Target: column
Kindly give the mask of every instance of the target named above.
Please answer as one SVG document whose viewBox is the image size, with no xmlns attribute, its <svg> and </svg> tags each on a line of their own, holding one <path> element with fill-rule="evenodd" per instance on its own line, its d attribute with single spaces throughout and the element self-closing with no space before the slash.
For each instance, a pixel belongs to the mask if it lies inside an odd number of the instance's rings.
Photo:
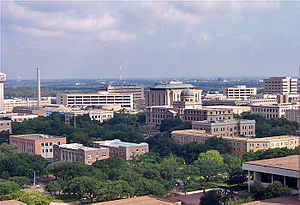
<svg viewBox="0 0 300 205">
<path fill-rule="evenodd" d="M 273 174 L 271 174 L 271 183 L 275 182 L 274 181 Z"/>
<path fill-rule="evenodd" d="M 250 192 L 250 171 L 248 169 L 248 192 Z"/>
<path fill-rule="evenodd" d="M 284 181 L 283 185 L 286 186 L 286 176 L 284 176 Z"/>
</svg>

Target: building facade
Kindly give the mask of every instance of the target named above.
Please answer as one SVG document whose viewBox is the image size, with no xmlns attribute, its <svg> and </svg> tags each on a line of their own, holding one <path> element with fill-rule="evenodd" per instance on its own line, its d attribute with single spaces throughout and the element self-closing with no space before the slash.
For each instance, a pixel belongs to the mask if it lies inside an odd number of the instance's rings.
<svg viewBox="0 0 300 205">
<path fill-rule="evenodd" d="M 285 113 L 285 118 L 290 121 L 294 121 L 300 124 L 300 109 L 296 109 L 292 110 L 287 110 Z"/>
<path fill-rule="evenodd" d="M 17 98 L 15 99 L 5 99 L 4 102 L 4 110 L 9 113 L 14 111 L 12 110 L 17 107 L 36 107 L 38 106 L 38 102 L 37 100 L 25 99 L 21 99 Z M 51 98 L 46 97 L 42 97 L 40 102 L 41 106 L 46 106 L 51 104 Z"/>
<path fill-rule="evenodd" d="M 197 130 L 204 130 L 209 134 L 221 136 L 233 136 L 237 137 L 242 135 L 248 137 L 255 137 L 255 124 L 256 124 L 255 120 L 237 119 L 232 119 L 230 120 L 214 120 L 208 121 L 210 120 L 200 121 L 193 121 L 192 124 L 192 129 Z"/>
<path fill-rule="evenodd" d="M 287 110 L 295 109 L 298 108 L 298 105 L 288 104 L 279 104 L 277 105 L 252 105 L 251 108 L 251 114 L 258 114 L 268 119 L 280 118 L 284 117 Z"/>
<path fill-rule="evenodd" d="M 220 136 L 206 133 L 205 130 L 199 130 L 189 129 L 187 130 L 176 130 L 171 133 L 174 141 L 179 144 L 187 144 L 191 142 L 195 142 L 199 144 L 205 144 L 206 140 L 210 138 L 215 136 L 217 137 L 221 137 L 229 143 L 232 147 L 231 155 L 232 154 L 242 159 L 244 153 L 251 151 L 255 152 L 259 150 L 265 150 L 275 148 L 281 148 L 286 147 L 290 149 L 294 149 L 300 145 L 300 136 L 279 136 L 260 138 L 235 137 L 233 136 Z"/>
<path fill-rule="evenodd" d="M 68 112 L 65 113 L 65 123 L 67 124 L 71 124 L 71 120 L 76 116 L 81 115 L 88 114 L 91 120 L 95 120 L 101 123 L 105 120 L 107 120 L 113 118 L 115 112 L 106 110 L 98 109 L 93 109 L 91 110 L 76 110 Z"/>
<path fill-rule="evenodd" d="M 34 119 L 38 117 L 38 115 L 31 114 L 21 113 L 7 113 L 9 114 L 4 114 L 0 115 L 0 117 L 4 117 L 8 118 L 13 122 L 22 122 L 28 120 Z"/>
<path fill-rule="evenodd" d="M 57 145 L 66 144 L 66 138 L 64 137 L 53 136 L 49 135 L 39 134 L 26 134 L 22 135 L 13 135 L 9 136 L 9 144 L 13 145 L 16 147 L 16 151 L 20 153 L 24 152 L 27 153 L 39 155 L 47 159 L 52 159 L 53 157 L 53 147 L 56 143 Z"/>
<path fill-rule="evenodd" d="M 53 146 L 54 152 L 53 157 L 53 161 L 72 162 L 81 162 L 85 164 L 90 165 L 95 162 L 99 160 L 109 159 L 109 149 L 107 148 L 101 148 L 87 147 L 77 143 L 73 143 L 71 144 L 64 144 L 60 145 L 56 144 Z"/>
<path fill-rule="evenodd" d="M 131 157 L 144 154 L 149 152 L 149 147 L 147 143 L 137 143 L 123 142 L 118 139 L 114 139 L 116 140 L 98 141 L 94 141 L 93 143 L 93 147 L 102 148 L 108 148 L 109 150 L 109 156 L 111 157 L 118 158 L 122 158 L 126 160 L 129 160 Z"/>
<path fill-rule="evenodd" d="M 256 95 L 257 93 L 257 88 L 252 87 L 248 87 L 248 88 L 244 85 L 238 85 L 236 86 L 227 88 L 224 90 L 224 94 L 230 99 L 234 99 L 238 100 L 241 99 L 246 99 Z"/>
<path fill-rule="evenodd" d="M 94 106 L 119 105 L 123 108 L 133 109 L 133 95 L 131 94 L 111 94 L 107 92 L 101 92 L 97 93 L 88 93 L 66 94 L 57 94 L 57 104 L 61 104 L 68 107 L 83 107 Z"/>
<path fill-rule="evenodd" d="M 12 133 L 11 122 L 11 120 L 4 120 L 0 119 L 0 132 L 5 131 L 9 131 L 7 132 Z"/>
<path fill-rule="evenodd" d="M 181 99 L 181 93 L 184 89 L 188 89 L 192 91 L 196 102 L 200 103 L 201 105 L 201 98 L 202 90 L 196 89 L 196 86 L 189 84 L 185 84 L 181 82 L 173 82 L 172 80 L 172 82 L 161 84 L 154 85 L 149 88 L 149 90 L 146 90 L 145 93 L 146 106 L 173 106 L 173 102 L 176 101 L 180 101 Z"/>
<path fill-rule="evenodd" d="M 114 94 L 132 94 L 133 96 L 133 101 L 136 102 L 144 99 L 145 98 L 144 93 L 144 86 L 138 85 L 125 85 L 117 86 L 107 85 L 105 86 L 100 86 L 99 89 L 100 92 L 108 92 Z"/>
<path fill-rule="evenodd" d="M 269 94 L 297 94 L 298 84 L 298 79 L 296 79 L 289 77 L 272 77 L 268 79 L 264 79 L 264 93 Z"/>
<path fill-rule="evenodd" d="M 299 161 L 300 157 L 299 155 L 290 155 L 292 156 L 262 160 L 244 162 L 242 165 L 243 170 L 248 171 L 248 190 L 250 193 L 250 187 L 252 183 L 256 182 L 260 182 L 263 186 L 267 186 L 272 183 L 277 181 L 290 188 L 293 194 L 299 193 L 300 187 L 300 172 L 299 168 L 300 164 Z"/>
</svg>

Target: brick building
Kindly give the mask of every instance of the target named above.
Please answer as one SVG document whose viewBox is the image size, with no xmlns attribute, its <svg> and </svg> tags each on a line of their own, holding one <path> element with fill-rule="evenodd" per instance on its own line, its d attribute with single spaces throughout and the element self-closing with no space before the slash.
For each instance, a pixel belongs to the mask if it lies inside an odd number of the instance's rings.
<svg viewBox="0 0 300 205">
<path fill-rule="evenodd" d="M 81 144 L 75 143 L 70 144 L 54 145 L 53 150 L 54 148 L 54 155 L 53 159 L 54 161 L 73 162 L 81 162 L 90 165 L 96 161 L 101 160 L 103 160 L 109 158 L 109 149 L 107 148 L 102 148 L 86 147 Z"/>
<path fill-rule="evenodd" d="M 122 158 L 126 160 L 130 159 L 133 156 L 142 155 L 140 154 L 148 153 L 149 151 L 149 147 L 147 143 L 137 143 L 123 142 L 118 139 L 114 139 L 116 140 L 98 141 L 94 141 L 93 144 L 94 147 L 103 148 L 109 148 L 109 156 L 112 157 L 118 158 Z"/>
<path fill-rule="evenodd" d="M 57 145 L 66 144 L 66 138 L 64 137 L 53 136 L 49 135 L 39 134 L 25 134 L 23 135 L 13 135 L 9 136 L 9 144 L 13 145 L 16 147 L 16 151 L 20 153 L 22 152 L 39 155 L 47 159 L 52 159 L 53 157 L 53 147 L 56 143 Z"/>
<path fill-rule="evenodd" d="M 9 131 L 7 132 L 12 133 L 11 124 L 11 120 L 0 120 L 0 132 L 5 131 Z"/>
</svg>

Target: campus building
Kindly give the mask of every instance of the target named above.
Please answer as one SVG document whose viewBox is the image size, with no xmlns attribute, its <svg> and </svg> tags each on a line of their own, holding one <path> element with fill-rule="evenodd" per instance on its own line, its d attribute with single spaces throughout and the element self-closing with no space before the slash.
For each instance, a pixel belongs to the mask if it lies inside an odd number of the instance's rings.
<svg viewBox="0 0 300 205">
<path fill-rule="evenodd" d="M 249 88 L 244 85 L 238 85 L 236 86 L 227 88 L 224 90 L 224 94 L 230 99 L 235 99 L 237 100 L 242 99 L 246 99 L 256 95 L 257 93 L 257 88 L 252 87 L 250 88 Z"/>
<path fill-rule="evenodd" d="M 217 109 L 211 108 L 203 108 L 201 101 L 201 91 L 196 90 L 196 94 L 191 88 L 187 88 L 182 90 L 178 95 L 176 93 L 176 101 L 171 101 L 173 105 L 149 106 L 146 109 L 146 123 L 149 124 L 158 125 L 165 119 L 179 118 L 183 121 L 187 122 L 207 120 L 233 119 L 233 114 L 231 109 L 215 108 Z M 165 87 L 165 85 L 162 86 Z"/>
<path fill-rule="evenodd" d="M 29 120 L 34 119 L 38 117 L 38 115 L 31 114 L 21 113 L 6 113 L 8 114 L 4 114 L 0 115 L 1 117 L 5 117 L 10 119 L 13 122 L 22 122 L 26 120 Z"/>
<path fill-rule="evenodd" d="M 131 94 L 114 94 L 107 92 L 100 92 L 98 93 L 88 93 L 66 94 L 57 94 L 57 104 L 61 104 L 67 107 L 78 107 L 99 106 L 105 106 L 110 105 L 112 106 L 119 105 L 123 108 L 133 109 L 133 95 Z"/>
<path fill-rule="evenodd" d="M 300 165 L 299 161 L 300 157 L 299 155 L 290 155 L 292 156 L 262 160 L 244 162 L 242 165 L 243 170 L 248 171 L 248 191 L 250 191 L 250 187 L 252 183 L 256 182 L 261 182 L 263 186 L 267 186 L 272 183 L 277 181 L 281 182 L 285 186 L 290 188 L 293 194 L 299 193 L 300 185 L 300 168 L 299 170 Z"/>
<path fill-rule="evenodd" d="M 94 141 L 93 143 L 93 147 L 102 148 L 108 148 L 109 150 L 109 155 L 110 157 L 121 158 L 128 160 L 133 156 L 141 155 L 149 152 L 149 147 L 147 143 L 137 143 L 123 142 L 118 139 L 113 139 L 115 140 L 99 141 Z"/>
<path fill-rule="evenodd" d="M 298 79 L 289 77 L 272 77 L 268 79 L 264 79 L 264 93 L 269 94 L 297 94 L 298 84 Z"/>
<path fill-rule="evenodd" d="M 66 138 L 64 137 L 53 136 L 49 135 L 39 134 L 24 134 L 22 135 L 13 135 L 9 136 L 9 144 L 13 145 L 16 147 L 16 151 L 22 153 L 22 152 L 39 155 L 47 159 L 52 159 L 53 157 L 53 147 L 56 143 L 57 145 L 66 144 Z"/>
<path fill-rule="evenodd" d="M 199 130 L 189 129 L 187 130 L 176 130 L 172 132 L 172 138 L 176 143 L 181 144 L 187 144 L 193 142 L 200 144 L 205 144 L 206 140 L 210 138 L 215 136 L 217 137 L 221 137 L 229 143 L 233 148 L 231 152 L 234 155 L 240 158 L 247 152 L 251 151 L 255 152 L 259 150 L 265 150 L 275 148 L 281 148 L 286 147 L 290 149 L 294 149 L 300 145 L 300 136 L 279 136 L 260 138 L 237 137 L 231 136 L 220 136 L 206 133 L 205 130 Z"/>
<path fill-rule="evenodd" d="M 60 145 L 56 144 L 53 146 L 54 152 L 53 156 L 53 161 L 72 162 L 81 162 L 90 165 L 95 162 L 99 160 L 109 159 L 109 149 L 107 148 L 101 148 L 87 147 L 77 143 L 73 143 L 71 144 L 64 144 Z"/>
<path fill-rule="evenodd" d="M 99 89 L 100 92 L 108 92 L 114 94 L 132 94 L 133 96 L 133 100 L 134 102 L 138 102 L 145 99 L 144 94 L 144 87 L 140 85 L 123 85 L 117 86 L 107 85 L 103 85 L 105 86 L 100 86 Z"/>
<path fill-rule="evenodd" d="M 71 124 L 71 120 L 76 116 L 87 114 L 88 114 L 91 120 L 93 120 L 97 121 L 101 123 L 105 120 L 107 120 L 113 118 L 115 112 L 106 110 L 98 109 L 92 109 L 90 110 L 75 110 L 68 112 L 65 113 L 65 124 Z"/>
<path fill-rule="evenodd" d="M 0 119 L 0 132 L 5 131 L 9 131 L 7 132 L 12 133 L 11 122 L 11 120 L 4 120 Z"/>
<path fill-rule="evenodd" d="M 17 107 L 37 107 L 38 105 L 38 101 L 36 100 L 28 99 L 24 99 L 16 98 L 14 99 L 4 99 L 4 110 L 8 113 L 13 112 L 13 109 Z M 40 103 L 41 105 L 39 106 L 46 106 L 51 104 L 51 98 L 49 97 L 42 97 Z"/>
<path fill-rule="evenodd" d="M 197 130 L 204 130 L 209 134 L 221 136 L 233 136 L 237 137 L 242 135 L 248 137 L 255 137 L 255 124 L 256 124 L 255 120 L 237 119 L 233 119 L 229 120 L 217 120 L 193 121 L 192 124 L 192 129 Z"/>
<path fill-rule="evenodd" d="M 191 90 L 194 96 L 195 101 L 199 104 L 201 104 L 201 96 L 202 90 L 198 89 L 194 85 L 190 84 L 186 84 L 182 82 L 177 82 L 171 81 L 171 82 L 163 84 L 158 84 L 150 87 L 148 88 L 150 89 L 145 91 L 146 106 L 173 106 L 173 102 L 176 101 L 180 101 L 181 99 L 181 92 L 186 89 L 187 89 Z"/>
<path fill-rule="evenodd" d="M 287 110 L 285 113 L 285 118 L 290 121 L 294 121 L 300 124 L 300 109 L 296 109 L 292 110 Z"/>
<path fill-rule="evenodd" d="M 279 104 L 275 105 L 252 105 L 251 108 L 251 114 L 258 114 L 268 119 L 281 118 L 285 116 L 285 113 L 287 110 L 296 109 L 298 108 L 298 105 L 294 104 Z"/>
</svg>

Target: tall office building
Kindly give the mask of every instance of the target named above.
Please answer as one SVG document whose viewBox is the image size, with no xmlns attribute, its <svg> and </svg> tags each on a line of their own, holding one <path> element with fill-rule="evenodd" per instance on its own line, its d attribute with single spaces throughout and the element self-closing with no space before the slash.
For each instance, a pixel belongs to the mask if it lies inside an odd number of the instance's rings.
<svg viewBox="0 0 300 205">
<path fill-rule="evenodd" d="M 4 83 L 6 80 L 6 74 L 2 73 L 0 73 L 0 112 L 4 112 Z"/>
<path fill-rule="evenodd" d="M 244 85 L 237 85 L 239 86 L 230 87 L 224 90 L 226 91 L 224 92 L 227 97 L 227 98 L 232 99 L 246 99 L 256 95 L 257 93 L 257 88 L 252 87 L 248 87 L 248 88 Z"/>
<path fill-rule="evenodd" d="M 268 79 L 264 79 L 264 93 L 269 94 L 297 94 L 298 80 L 290 77 L 272 77 Z"/>
</svg>

